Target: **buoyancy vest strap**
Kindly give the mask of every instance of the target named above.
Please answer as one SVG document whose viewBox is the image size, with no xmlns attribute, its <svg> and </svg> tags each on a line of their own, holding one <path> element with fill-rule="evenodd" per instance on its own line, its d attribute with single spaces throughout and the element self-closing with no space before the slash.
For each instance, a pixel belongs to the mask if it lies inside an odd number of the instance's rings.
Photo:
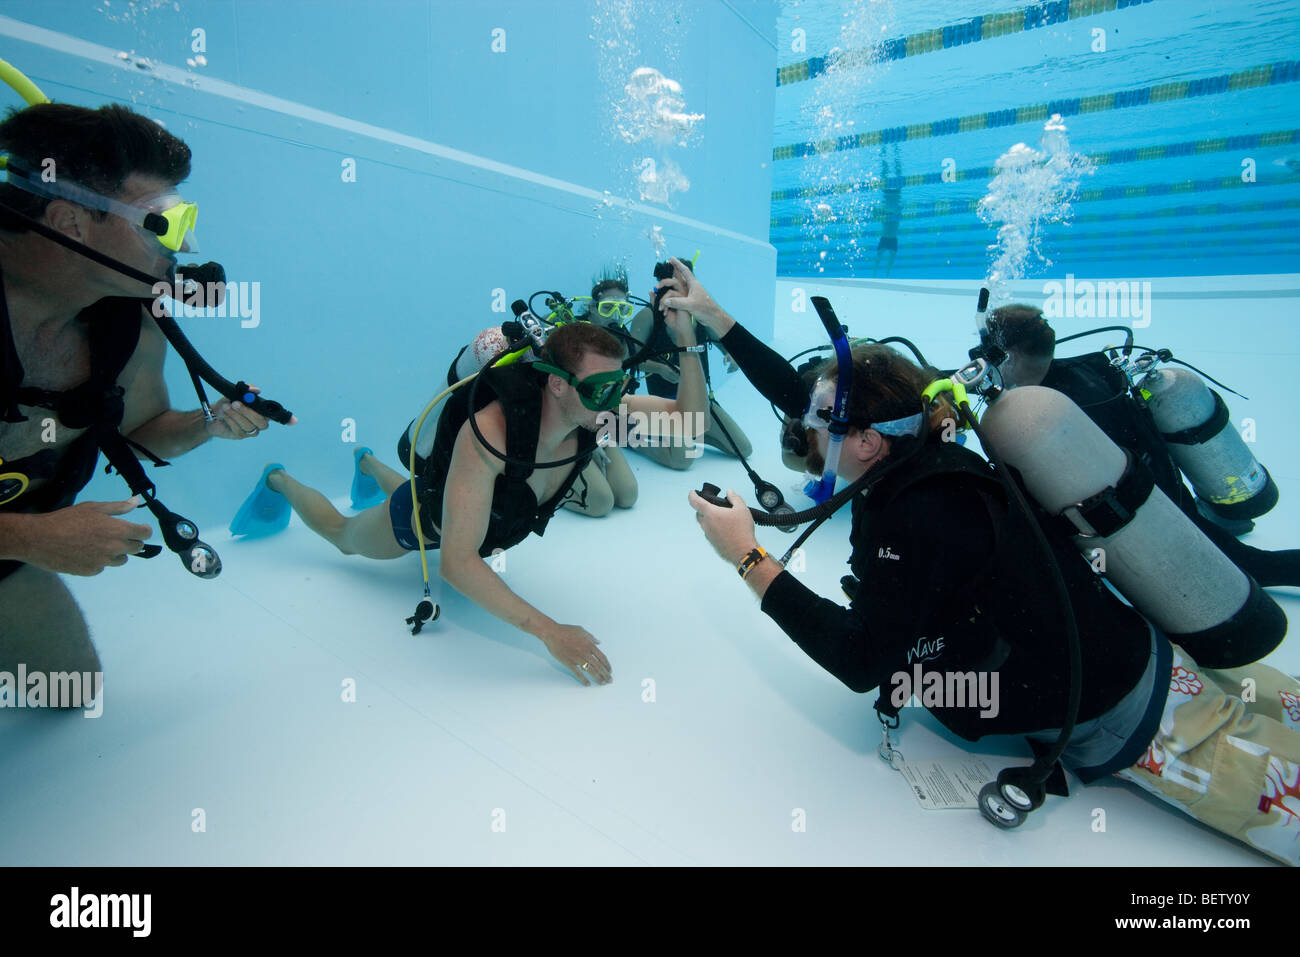
<svg viewBox="0 0 1300 957">
<path fill-rule="evenodd" d="M 1053 521 L 1056 532 L 1070 537 L 1080 535 L 1087 537 L 1110 537 L 1126 526 L 1152 494 L 1155 484 L 1151 470 L 1129 450 L 1124 450 L 1127 461 L 1126 468 L 1117 484 L 1106 488 L 1082 502 L 1065 508 Z"/>
</svg>

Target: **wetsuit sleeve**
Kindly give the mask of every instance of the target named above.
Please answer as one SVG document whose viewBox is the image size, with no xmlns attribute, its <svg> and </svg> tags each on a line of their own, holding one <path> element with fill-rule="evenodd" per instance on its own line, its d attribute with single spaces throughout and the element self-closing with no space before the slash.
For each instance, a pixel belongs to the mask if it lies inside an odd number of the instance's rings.
<svg viewBox="0 0 1300 957">
<path fill-rule="evenodd" d="M 798 419 L 803 416 L 808 404 L 809 392 L 801 377 L 782 356 L 758 340 L 737 322 L 719 341 L 736 362 L 742 372 L 760 393 L 788 416 Z"/>
<path fill-rule="evenodd" d="M 909 667 L 908 653 L 921 639 L 943 637 L 953 609 L 978 573 L 977 560 L 967 549 L 974 543 L 992 544 L 992 522 L 978 492 L 948 476 L 938 476 L 901 492 L 868 533 L 854 539 L 860 551 L 854 568 L 864 576 L 857 597 L 849 608 L 815 594 L 789 572 L 782 572 L 770 585 L 760 606 L 813 660 L 859 694 L 880 686 L 888 687 L 891 674 Z"/>
</svg>

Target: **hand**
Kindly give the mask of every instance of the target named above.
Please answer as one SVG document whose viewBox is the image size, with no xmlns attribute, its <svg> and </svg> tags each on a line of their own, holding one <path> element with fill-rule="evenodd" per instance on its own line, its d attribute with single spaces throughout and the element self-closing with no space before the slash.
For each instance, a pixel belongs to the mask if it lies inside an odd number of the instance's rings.
<svg viewBox="0 0 1300 957">
<path fill-rule="evenodd" d="M 688 495 L 689 504 L 697 511 L 697 518 L 706 537 L 718 555 L 735 566 L 756 546 L 753 518 L 743 498 L 732 490 L 728 490 L 726 498 L 733 505 L 730 509 L 708 503 L 693 490 Z"/>
<path fill-rule="evenodd" d="M 139 554 L 144 542 L 154 534 L 151 526 L 126 521 L 111 517 L 129 512 L 139 506 L 139 497 L 117 502 L 84 502 L 46 514 L 33 515 L 31 540 L 24 550 L 23 561 L 51 572 L 88 576 L 98 575 L 107 566 L 120 566 L 126 564 L 128 555 Z"/>
<path fill-rule="evenodd" d="M 725 362 L 725 370 L 728 375 L 734 373 L 739 370 L 739 366 L 735 359 L 728 353 L 727 354 L 724 349 L 723 353 Z"/>
<path fill-rule="evenodd" d="M 687 266 L 676 258 L 669 259 L 674 269 L 674 276 L 656 283 L 656 289 L 667 288 L 671 292 L 660 301 L 667 319 L 670 310 L 684 311 L 690 314 L 719 338 L 727 332 L 734 323 L 716 303 L 706 289 L 701 285 Z"/>
<path fill-rule="evenodd" d="M 654 293 L 664 290 L 665 296 L 660 301 L 660 310 L 663 314 L 665 323 L 670 331 L 674 342 L 680 346 L 688 346 L 697 344 L 695 327 L 691 314 L 685 309 L 668 308 L 668 293 L 679 291 L 684 288 L 679 279 L 671 277 L 657 281 Z"/>
<path fill-rule="evenodd" d="M 607 659 L 596 646 L 600 643 L 581 626 L 556 624 L 538 635 L 552 656 L 573 673 L 585 686 L 590 684 L 588 677 L 595 679 L 598 684 L 606 684 L 612 681 L 612 669 Z"/>
<path fill-rule="evenodd" d="M 251 438 L 268 428 L 268 420 L 241 402 L 234 402 L 223 397 L 212 409 L 215 419 L 205 422 L 205 428 L 212 437 L 236 440 Z M 250 384 L 249 389 L 255 395 L 260 393 L 260 389 Z M 288 424 L 292 425 L 297 423 L 297 417 L 293 416 Z"/>
</svg>

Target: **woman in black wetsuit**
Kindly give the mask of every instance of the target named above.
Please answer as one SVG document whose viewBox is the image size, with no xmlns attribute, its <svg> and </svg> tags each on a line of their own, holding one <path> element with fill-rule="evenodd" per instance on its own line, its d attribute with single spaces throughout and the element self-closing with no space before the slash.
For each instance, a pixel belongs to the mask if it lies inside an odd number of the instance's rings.
<svg viewBox="0 0 1300 957">
<path fill-rule="evenodd" d="M 971 742 L 987 734 L 1021 734 L 1051 743 L 1064 720 L 1070 675 L 1060 613 L 1051 600 L 1050 576 L 1033 544 L 1027 517 L 1012 505 L 987 464 L 970 450 L 944 439 L 946 411 L 923 415 L 921 393 L 930 377 L 884 346 L 855 348 L 847 432 L 837 474 L 850 482 L 872 472 L 879 478 L 854 499 L 850 563 L 863 583 L 849 609 L 813 593 L 756 544 L 752 519 L 740 496 L 730 493 L 731 509 L 711 505 L 692 492 L 691 501 L 707 539 L 762 599 L 762 609 L 812 658 L 857 693 L 880 688 L 882 713 L 894 713 L 907 700 L 896 692 L 920 669 L 943 675 L 942 687 L 953 688 L 952 676 L 974 676 L 993 695 L 922 702 L 954 733 Z M 1068 541 L 1047 536 L 1070 593 L 1082 647 L 1082 698 L 1076 730 L 1062 759 L 1086 783 L 1112 775 L 1131 781 L 1200 820 L 1286 863 L 1300 864 L 1300 825 L 1292 805 L 1300 780 L 1300 683 L 1258 663 L 1232 673 L 1254 677 L 1259 693 L 1243 701 L 1241 684 L 1219 680 L 1108 591 Z M 795 370 L 726 315 L 699 284 L 688 279 L 664 303 L 690 312 L 718 335 L 752 383 L 789 416 L 805 418 L 822 453 L 828 444 L 820 400 L 838 373 L 828 366 L 810 408 L 807 389 Z M 977 555 L 977 562 L 954 559 L 953 543 Z"/>
</svg>

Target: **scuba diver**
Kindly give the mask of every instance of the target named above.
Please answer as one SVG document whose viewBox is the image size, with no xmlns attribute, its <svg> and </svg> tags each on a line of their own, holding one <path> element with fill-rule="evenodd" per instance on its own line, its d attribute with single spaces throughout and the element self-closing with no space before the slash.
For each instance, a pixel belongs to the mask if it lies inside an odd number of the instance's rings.
<svg viewBox="0 0 1300 957">
<path fill-rule="evenodd" d="M 603 517 L 615 508 L 628 509 L 634 505 L 638 496 L 637 480 L 622 449 L 616 445 L 608 444 L 598 446 L 563 502 L 563 508 L 592 517 Z M 607 330 L 622 342 L 629 355 L 636 348 L 627 338 L 617 318 L 626 304 L 626 275 L 621 273 L 622 290 L 621 294 L 612 286 L 599 280 L 592 292 L 592 305 L 581 318 Z M 619 301 L 601 311 L 599 307 L 606 299 Z"/>
<path fill-rule="evenodd" d="M 196 250 L 192 229 L 198 210 L 179 196 L 177 185 L 191 173 L 189 146 L 152 120 L 117 104 L 94 109 L 48 102 L 36 90 L 27 108 L 12 112 L 0 125 L 5 183 L 0 188 L 0 511 L 0 671 L 24 662 L 30 671 L 101 671 L 84 617 L 58 574 L 95 575 L 134 556 L 153 557 L 161 547 L 143 544 L 153 533 L 150 526 L 125 517 L 138 506 L 179 520 L 192 544 L 198 529 L 159 505 L 136 457 L 179 456 L 214 437 L 242 441 L 267 429 L 269 420 L 242 402 L 227 399 L 195 411 L 172 409 L 163 373 L 166 342 L 152 287 L 92 258 L 105 257 L 141 275 L 173 277 L 177 253 Z M 140 494 L 119 502 L 75 501 L 91 478 L 101 450 Z M 161 525 L 171 548 L 170 528 Z"/>
<path fill-rule="evenodd" d="M 582 317 L 602 325 L 626 343 L 630 354 L 634 354 L 652 336 L 653 316 L 649 303 L 630 297 L 626 274 L 619 267 L 604 270 L 593 287 L 590 307 Z M 752 454 L 752 443 L 737 423 L 712 397 L 710 384 L 711 426 L 702 438 L 705 444 L 734 457 L 746 459 Z M 673 362 L 651 358 L 640 363 L 638 371 L 644 374 L 648 394 L 671 399 L 676 395 L 679 373 Z M 696 456 L 688 456 L 683 446 L 654 446 L 638 445 L 635 450 L 664 466 L 677 470 L 689 469 Z M 706 329 L 697 329 L 697 336 L 702 344 L 717 343 Z M 722 349 L 728 372 L 735 372 L 735 363 Z M 707 378 L 709 374 L 706 353 L 702 354 Z"/>
<path fill-rule="evenodd" d="M 624 346 L 605 330 L 586 322 L 567 322 L 547 334 L 536 362 L 518 358 L 530 349 L 503 351 L 475 375 L 470 389 L 461 362 L 470 348 L 462 349 L 448 372 L 448 387 L 403 434 L 398 449 L 402 461 L 414 464 L 410 478 L 386 467 L 370 454 L 359 454 L 359 468 L 378 483 L 388 500 L 349 518 L 339 513 L 323 495 L 290 476 L 279 463 L 268 466 L 230 529 L 237 534 L 264 534 L 287 526 L 290 506 L 309 528 L 344 553 L 389 560 L 426 547 L 440 549 L 439 574 L 446 582 L 494 616 L 540 639 L 551 655 L 584 685 L 612 681 L 611 665 L 592 635 L 579 625 L 559 623 L 514 593 L 482 558 L 520 543 L 530 532 L 541 535 L 595 451 L 597 423 L 623 406 L 648 417 L 659 441 L 697 441 L 692 434 L 668 435 L 675 422 L 708 424 L 705 385 L 689 314 L 663 309 L 666 324 L 687 358 L 679 400 L 625 395 L 632 376 L 623 368 Z M 414 633 L 438 611 L 429 596 L 426 566 L 425 610 L 408 619 Z M 421 427 L 437 401 L 451 393 L 434 430 Z"/>
<path fill-rule="evenodd" d="M 1067 394 L 1116 444 L 1139 455 L 1150 468 L 1158 486 L 1229 559 L 1263 586 L 1300 586 L 1300 549 L 1269 551 L 1246 546 L 1226 530 L 1188 488 L 1166 442 L 1145 401 L 1135 397 L 1126 375 L 1101 352 L 1063 359 L 1054 358 L 1056 334 L 1038 308 L 1015 303 L 993 310 L 988 319 L 991 344 L 1007 356 L 998 367 L 1006 387 L 1040 385 Z M 1225 408 L 1221 427 L 1227 426 Z"/>
<path fill-rule="evenodd" d="M 1300 864 L 1300 829 L 1287 802 L 1300 783 L 1300 682 L 1258 663 L 1226 674 L 1201 667 L 1191 655 L 1109 590 L 1068 541 L 1041 533 L 1030 510 L 1012 502 L 1013 491 L 980 456 L 945 436 L 956 416 L 946 394 L 926 385 L 933 376 L 883 345 L 860 345 L 824 366 L 811 396 L 798 372 L 720 309 L 702 286 L 688 278 L 663 300 L 713 330 L 763 395 L 813 430 L 815 450 L 848 485 L 825 504 L 831 510 L 852 500 L 851 563 L 862 584 L 849 609 L 813 593 L 756 543 L 754 513 L 734 491 L 722 499 L 710 485 L 688 496 L 706 538 L 761 600 L 761 609 L 816 662 L 859 694 L 882 689 L 876 706 L 886 730 L 881 757 L 902 759 L 887 737 L 908 697 L 897 693 L 917 670 L 938 673 L 940 689 L 983 675 L 996 690 L 989 702 L 970 697 L 914 693 L 945 727 L 967 741 L 993 733 L 1026 735 L 1041 748 L 1055 738 L 1046 769 L 1061 759 L 1087 784 L 1113 774 L 1138 785 L 1202 821 L 1288 864 Z M 1031 781 L 1008 774 L 1034 770 L 1017 767 L 998 776 L 1038 789 L 1029 811 L 1040 804 L 1049 775 Z M 1243 674 L 1258 680 L 1259 702 L 1240 698 Z M 1012 828 L 1020 819 L 999 806 L 985 817 Z M 1061 639 L 1063 606 L 1072 607 L 1070 643 Z M 817 509 L 797 513 L 806 522 Z"/>
</svg>

